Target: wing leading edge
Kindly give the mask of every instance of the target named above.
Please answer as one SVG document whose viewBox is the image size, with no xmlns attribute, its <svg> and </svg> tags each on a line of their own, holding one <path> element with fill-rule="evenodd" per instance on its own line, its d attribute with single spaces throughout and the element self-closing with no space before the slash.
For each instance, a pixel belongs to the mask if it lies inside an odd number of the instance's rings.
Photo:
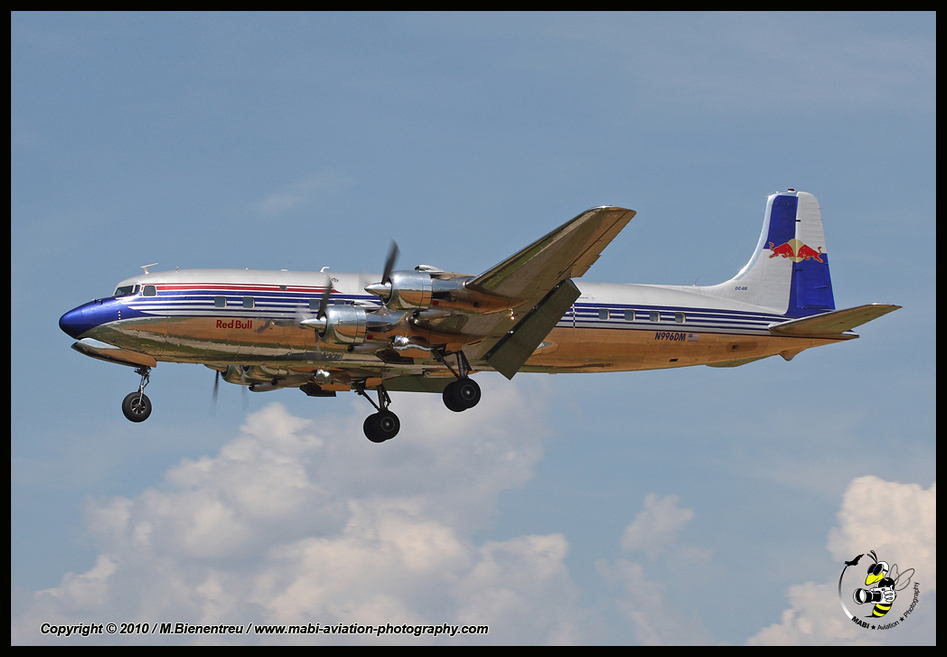
<svg viewBox="0 0 947 657">
<path fill-rule="evenodd" d="M 537 301 L 541 299 L 563 280 L 584 275 L 604 249 L 635 215 L 636 211 L 610 206 L 601 206 L 584 212 L 517 253 L 479 275 L 467 283 L 466 287 L 476 291 L 510 298 Z"/>
<path fill-rule="evenodd" d="M 509 313 L 484 314 L 469 319 L 463 330 L 467 334 L 481 335 L 485 339 L 477 345 L 466 349 L 471 356 L 486 358 L 492 367 L 511 379 L 579 295 L 578 289 L 568 280 L 585 274 L 604 249 L 635 215 L 635 211 L 612 206 L 602 206 L 584 212 L 515 254 L 467 282 L 465 286 L 468 290 L 492 296 L 510 299 Z"/>
</svg>

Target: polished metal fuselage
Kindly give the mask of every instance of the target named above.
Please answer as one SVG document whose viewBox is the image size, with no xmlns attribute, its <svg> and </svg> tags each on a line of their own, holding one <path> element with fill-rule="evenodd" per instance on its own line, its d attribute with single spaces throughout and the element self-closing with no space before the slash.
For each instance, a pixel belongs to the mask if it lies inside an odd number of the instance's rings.
<svg viewBox="0 0 947 657">
<path fill-rule="evenodd" d="M 318 371 L 348 373 L 333 380 L 337 389 L 345 389 L 347 379 L 380 380 L 406 376 L 445 377 L 451 374 L 429 347 L 448 344 L 450 351 L 463 348 L 474 370 L 490 370 L 477 347 L 481 337 L 464 335 L 462 313 L 454 333 L 426 330 L 421 312 L 385 310 L 377 297 L 366 293 L 364 287 L 379 281 L 379 275 L 304 272 L 209 269 L 146 273 L 120 282 L 119 287 L 138 286 L 136 294 L 95 300 L 66 314 L 84 328 L 77 337 L 92 339 L 162 361 L 204 364 L 223 371 L 229 366 L 243 366 L 240 383 L 269 382 L 297 385 Z M 778 311 L 709 295 L 704 287 L 691 287 L 588 283 L 575 280 L 581 295 L 523 366 L 522 372 L 598 372 L 658 369 L 702 364 L 717 365 L 737 364 L 781 353 L 787 359 L 805 349 L 838 340 L 771 335 L 769 325 L 785 320 Z M 316 317 L 326 286 L 332 284 L 328 302 L 334 307 L 363 308 L 365 316 L 386 318 L 365 329 L 358 343 L 333 343 L 300 322 Z M 486 312 L 505 312 L 497 307 Z"/>
</svg>

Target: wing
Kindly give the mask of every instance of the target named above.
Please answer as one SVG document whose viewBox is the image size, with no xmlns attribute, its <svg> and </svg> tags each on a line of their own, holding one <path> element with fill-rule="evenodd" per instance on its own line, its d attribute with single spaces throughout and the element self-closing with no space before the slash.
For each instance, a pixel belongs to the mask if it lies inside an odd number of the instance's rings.
<svg viewBox="0 0 947 657">
<path fill-rule="evenodd" d="M 580 277 L 585 274 L 604 249 L 634 216 L 635 211 L 609 206 L 603 206 L 586 211 L 467 283 L 467 288 L 489 294 L 534 302 L 545 296 L 564 279 Z"/>
<path fill-rule="evenodd" d="M 578 297 L 580 292 L 569 279 L 582 276 L 598 258 L 603 250 L 634 216 L 635 211 L 611 206 L 602 206 L 584 212 L 530 245 L 465 283 L 466 290 L 495 299 L 506 299 L 509 312 L 467 315 L 461 324 L 456 324 L 457 316 L 442 319 L 444 327 L 455 321 L 453 328 L 467 337 L 465 352 L 471 358 L 484 358 L 492 366 L 510 379 Z M 469 345 L 475 337 L 483 338 L 474 345 Z"/>
</svg>

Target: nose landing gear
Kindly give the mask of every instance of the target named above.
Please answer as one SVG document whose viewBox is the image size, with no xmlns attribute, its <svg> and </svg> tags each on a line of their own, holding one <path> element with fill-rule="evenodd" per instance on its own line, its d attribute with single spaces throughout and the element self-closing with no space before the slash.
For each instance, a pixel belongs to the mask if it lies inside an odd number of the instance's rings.
<svg viewBox="0 0 947 657">
<path fill-rule="evenodd" d="M 141 376 L 138 392 L 129 393 L 122 402 L 122 409 L 123 413 L 128 420 L 138 423 L 144 421 L 150 416 L 152 409 L 152 405 L 149 399 L 144 393 L 144 389 L 150 381 L 150 367 L 144 366 L 136 369 L 135 372 Z"/>
</svg>

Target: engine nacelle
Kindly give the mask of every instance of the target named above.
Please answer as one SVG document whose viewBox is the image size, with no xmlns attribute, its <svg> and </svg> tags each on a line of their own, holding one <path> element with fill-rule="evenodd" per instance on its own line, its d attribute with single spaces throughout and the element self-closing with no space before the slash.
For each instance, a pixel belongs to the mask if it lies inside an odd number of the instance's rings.
<svg viewBox="0 0 947 657">
<path fill-rule="evenodd" d="M 472 313 L 489 313 L 502 311 L 510 307 L 511 299 L 466 288 L 466 283 L 475 277 L 442 272 L 431 274 L 430 270 L 420 271 L 392 271 L 387 282 L 374 283 L 365 287 L 366 291 L 381 298 L 384 302 L 386 308 L 396 311 L 423 311 L 434 308 Z"/>
<path fill-rule="evenodd" d="M 431 304 L 433 289 L 432 279 L 430 273 L 415 271 L 396 271 L 391 273 L 390 278 L 391 291 L 386 304 L 388 308 L 395 310 L 412 310 L 429 308 Z"/>
<path fill-rule="evenodd" d="M 366 340 L 367 314 L 364 308 L 353 306 L 330 306 L 326 309 L 325 328 L 317 330 L 321 339 L 330 344 L 349 345 L 361 344 Z"/>
</svg>

